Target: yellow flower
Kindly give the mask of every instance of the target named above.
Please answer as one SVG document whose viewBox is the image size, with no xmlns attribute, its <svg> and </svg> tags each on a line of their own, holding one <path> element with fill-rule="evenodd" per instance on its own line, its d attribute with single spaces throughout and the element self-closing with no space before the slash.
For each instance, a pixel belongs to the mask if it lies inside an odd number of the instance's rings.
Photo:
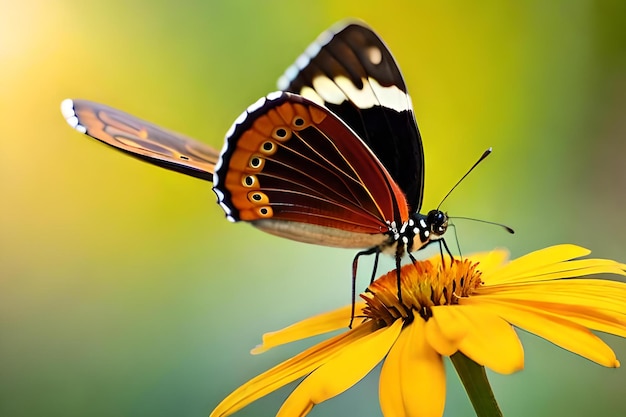
<svg viewBox="0 0 626 417">
<path fill-rule="evenodd" d="M 532 332 L 561 347 L 607 367 L 618 367 L 619 363 L 610 347 L 589 330 L 594 330 L 626 337 L 626 283 L 599 279 L 577 278 L 585 275 L 610 273 L 626 276 L 626 265 L 603 259 L 577 259 L 591 252 L 575 245 L 559 245 L 534 252 L 510 262 L 504 250 L 473 255 L 442 266 L 440 256 L 403 267 L 401 271 L 401 290 L 403 305 L 398 302 L 395 270 L 376 280 L 361 297 L 363 301 L 357 303 L 358 320 L 353 328 L 310 348 L 249 381 L 232 393 L 217 406 L 211 416 L 227 416 L 265 395 L 297 379 L 306 376 L 284 403 L 278 416 L 304 416 L 316 405 L 345 391 L 361 379 L 380 362 L 384 360 L 380 376 L 379 397 L 384 416 L 413 416 L 440 417 L 443 413 L 445 398 L 445 375 L 442 357 L 460 352 L 475 362 L 507 375 L 524 367 L 523 348 L 512 326 Z M 282 330 L 264 335 L 262 344 L 252 352 L 259 353 L 282 344 L 347 327 L 351 305 L 302 321 Z"/>
</svg>

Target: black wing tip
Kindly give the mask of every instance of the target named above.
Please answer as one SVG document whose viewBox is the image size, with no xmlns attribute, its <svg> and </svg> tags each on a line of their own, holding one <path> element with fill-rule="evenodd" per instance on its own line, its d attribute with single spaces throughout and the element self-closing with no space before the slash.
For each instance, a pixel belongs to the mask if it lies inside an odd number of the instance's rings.
<svg viewBox="0 0 626 417">
<path fill-rule="evenodd" d="M 331 42 L 334 37 L 341 32 L 351 27 L 362 29 L 375 33 L 373 29 L 364 21 L 360 19 L 352 17 L 348 17 L 338 21 L 322 32 L 318 36 L 305 50 L 296 60 L 293 64 L 288 67 L 282 75 L 278 78 L 277 83 L 278 89 L 284 91 L 289 90 L 290 86 L 300 71 L 308 64 L 310 60 L 314 58 L 324 46 Z"/>
</svg>

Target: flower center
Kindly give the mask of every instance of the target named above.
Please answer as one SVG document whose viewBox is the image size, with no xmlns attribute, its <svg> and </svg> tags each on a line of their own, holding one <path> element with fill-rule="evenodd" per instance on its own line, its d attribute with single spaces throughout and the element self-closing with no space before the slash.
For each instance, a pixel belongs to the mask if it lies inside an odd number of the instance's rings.
<svg viewBox="0 0 626 417">
<path fill-rule="evenodd" d="M 416 314 L 427 321 L 432 315 L 432 306 L 457 304 L 460 298 L 469 296 L 482 284 L 480 271 L 476 269 L 478 263 L 472 263 L 468 260 L 459 261 L 455 259 L 451 265 L 427 260 L 405 265 L 401 269 L 401 283 L 400 287 L 402 302 L 398 299 L 397 272 L 393 270 L 375 280 L 361 296 L 366 302 L 364 313 L 367 319 L 379 321 L 382 327 L 389 325 L 399 318 L 412 322 Z"/>
</svg>

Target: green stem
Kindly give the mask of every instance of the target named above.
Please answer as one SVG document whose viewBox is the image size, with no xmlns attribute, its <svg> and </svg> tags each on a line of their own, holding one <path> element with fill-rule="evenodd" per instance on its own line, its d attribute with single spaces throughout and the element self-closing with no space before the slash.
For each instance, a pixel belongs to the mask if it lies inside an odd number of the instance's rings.
<svg viewBox="0 0 626 417">
<path fill-rule="evenodd" d="M 476 413 L 477 417 L 502 417 L 502 413 L 498 405 L 489 383 L 484 367 L 478 364 L 459 351 L 450 357 L 470 399 Z"/>
</svg>

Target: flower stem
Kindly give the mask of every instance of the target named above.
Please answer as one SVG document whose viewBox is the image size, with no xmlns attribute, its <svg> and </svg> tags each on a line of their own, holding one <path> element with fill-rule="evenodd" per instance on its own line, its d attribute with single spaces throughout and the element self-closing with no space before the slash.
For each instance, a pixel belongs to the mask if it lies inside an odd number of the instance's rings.
<svg viewBox="0 0 626 417">
<path fill-rule="evenodd" d="M 469 397 L 476 413 L 477 417 L 502 417 L 502 413 L 498 405 L 489 383 L 484 367 L 478 364 L 459 351 L 450 357 Z"/>
</svg>

